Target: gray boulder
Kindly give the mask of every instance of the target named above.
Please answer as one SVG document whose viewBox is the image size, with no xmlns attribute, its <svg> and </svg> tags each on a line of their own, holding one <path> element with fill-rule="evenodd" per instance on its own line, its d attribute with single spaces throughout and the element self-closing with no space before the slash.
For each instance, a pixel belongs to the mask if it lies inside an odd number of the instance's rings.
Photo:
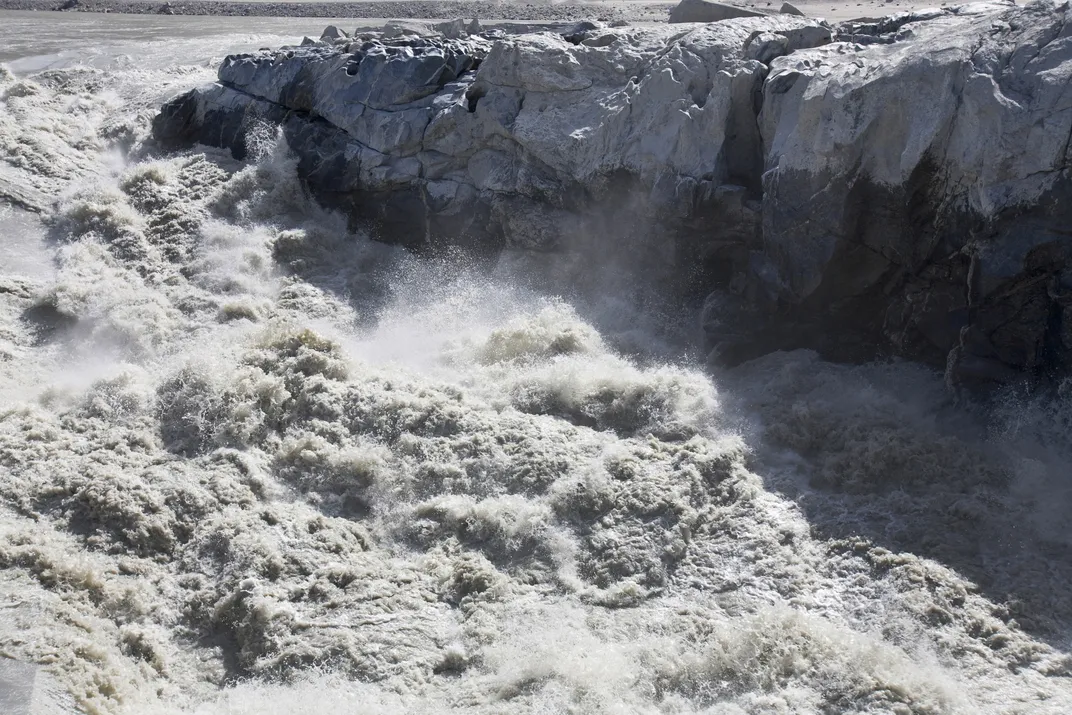
<svg viewBox="0 0 1072 715">
<path fill-rule="evenodd" d="M 324 30 L 320 38 L 320 41 L 335 42 L 347 39 L 349 36 L 346 32 L 333 25 L 329 25 Z"/>
<path fill-rule="evenodd" d="M 672 9 L 669 18 L 669 23 L 685 23 L 700 22 L 704 23 L 717 22 L 736 18 L 751 17 L 764 17 L 766 13 L 725 3 L 717 2 L 710 0 L 682 0 L 679 4 Z"/>
<path fill-rule="evenodd" d="M 780 8 L 779 12 L 783 14 L 787 14 L 799 16 L 805 16 L 805 13 L 798 8 L 792 4 L 788 2 L 784 2 Z"/>
<path fill-rule="evenodd" d="M 431 25 L 433 30 L 447 39 L 458 39 L 466 37 L 469 34 L 465 22 L 459 18 L 454 20 L 439 23 Z"/>
<path fill-rule="evenodd" d="M 430 23 L 414 21 L 390 20 L 384 26 L 382 33 L 383 38 L 387 39 L 409 37 L 420 37 L 438 34 L 432 27 Z"/>
<path fill-rule="evenodd" d="M 787 54 L 789 45 L 787 36 L 766 32 L 759 32 L 754 35 L 745 46 L 745 56 L 768 65 L 774 58 Z"/>
</svg>

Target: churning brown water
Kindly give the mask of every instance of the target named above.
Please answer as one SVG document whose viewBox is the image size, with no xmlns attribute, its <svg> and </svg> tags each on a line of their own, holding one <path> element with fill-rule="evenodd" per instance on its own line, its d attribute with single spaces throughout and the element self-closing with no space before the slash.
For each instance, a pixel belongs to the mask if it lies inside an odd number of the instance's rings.
<svg viewBox="0 0 1072 715">
<path fill-rule="evenodd" d="M 872 713 L 1072 713 L 1072 531 L 1072 395 L 1031 398 L 1010 393 L 988 406 L 951 405 L 938 375 L 907 363 L 842 367 L 805 353 L 775 354 L 725 373 L 707 373 L 623 295 L 579 300 L 542 290 L 507 266 L 475 269 L 427 263 L 348 231 L 345 221 L 306 200 L 285 144 L 267 133 L 246 164 L 209 150 L 157 157 L 146 148 L 148 122 L 162 99 L 213 77 L 214 55 L 289 42 L 317 29 L 299 21 L 0 14 L 0 182 L 42 200 L 45 219 L 12 205 L 0 208 L 0 655 L 44 665 L 87 713 Z"/>
</svg>

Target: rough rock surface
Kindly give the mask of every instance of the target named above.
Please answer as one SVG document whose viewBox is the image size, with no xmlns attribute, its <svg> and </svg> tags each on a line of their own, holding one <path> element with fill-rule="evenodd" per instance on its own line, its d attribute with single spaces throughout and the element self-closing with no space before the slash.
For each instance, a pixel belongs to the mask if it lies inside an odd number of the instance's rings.
<svg viewBox="0 0 1072 715">
<path fill-rule="evenodd" d="M 717 2 L 710 0 L 681 0 L 681 2 L 671 10 L 669 22 L 674 23 L 702 22 L 708 23 L 743 17 L 763 17 L 766 13 L 725 3 Z"/>
<path fill-rule="evenodd" d="M 280 122 L 302 162 L 303 174 L 320 199 L 374 225 L 383 239 L 416 247 L 461 243 L 485 248 L 576 249 L 587 240 L 616 232 L 622 244 L 661 255 L 660 264 L 673 264 L 676 240 L 650 241 L 656 225 L 679 235 L 696 235 L 690 223 L 699 214 L 747 219 L 746 234 L 759 230 L 758 206 L 742 208 L 750 187 L 757 190 L 762 151 L 754 106 L 768 68 L 755 59 L 829 42 L 830 30 L 816 21 L 782 16 L 687 27 L 607 28 L 589 22 L 561 30 L 489 40 L 486 36 L 371 39 L 342 48 L 327 44 L 226 58 L 219 71 L 219 83 L 172 101 L 156 120 L 155 134 L 167 145 L 197 141 L 246 151 L 246 132 L 259 121 Z"/>
<path fill-rule="evenodd" d="M 307 183 L 320 200 L 374 226 L 382 239 L 419 248 L 461 244 L 493 253 L 501 249 L 599 251 L 608 261 L 625 257 L 652 275 L 674 278 L 677 289 L 712 293 L 706 323 L 717 358 L 733 362 L 777 348 L 811 346 L 836 359 L 865 359 L 892 353 L 948 367 L 951 382 L 1001 382 L 1025 372 L 1037 375 L 1068 367 L 1072 347 L 1072 274 L 1065 267 L 1070 248 L 1069 137 L 1072 132 L 1072 46 L 1068 3 L 1037 2 L 1027 6 L 983 4 L 911 13 L 835 28 L 792 15 L 739 18 L 703 25 L 608 29 L 592 22 L 552 33 L 471 35 L 452 25 L 448 37 L 373 37 L 226 58 L 218 82 L 166 104 L 153 129 L 164 146 L 203 142 L 245 153 L 251 129 L 265 122 L 281 124 Z"/>
<path fill-rule="evenodd" d="M 1072 342 L 1072 274 L 1066 268 L 1072 245 L 1069 173 L 1072 124 L 1072 28 L 1068 4 L 1035 3 L 1024 7 L 980 5 L 894 17 L 873 27 L 879 41 L 863 47 L 839 43 L 774 60 L 765 85 L 760 123 L 765 153 L 762 284 L 799 314 L 856 325 L 856 333 L 899 353 L 950 362 L 951 379 L 1003 380 L 1013 370 L 1045 371 L 1069 361 Z"/>
</svg>

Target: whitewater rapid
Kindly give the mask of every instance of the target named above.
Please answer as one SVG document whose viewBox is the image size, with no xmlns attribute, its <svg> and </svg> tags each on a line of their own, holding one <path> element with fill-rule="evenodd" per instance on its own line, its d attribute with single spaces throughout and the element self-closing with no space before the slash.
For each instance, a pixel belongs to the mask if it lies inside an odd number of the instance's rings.
<svg viewBox="0 0 1072 715">
<path fill-rule="evenodd" d="M 1072 712 L 1072 531 L 1072 395 L 1007 392 L 990 405 L 954 404 L 938 374 L 912 364 L 834 365 L 806 352 L 770 355 L 730 371 L 710 372 L 695 355 L 696 316 L 674 315 L 625 289 L 631 277 L 603 275 L 600 290 L 572 290 L 550 266 L 535 274 L 532 257 L 506 256 L 496 265 L 469 265 L 455 258 L 419 259 L 361 235 L 305 197 L 285 143 L 266 129 L 244 163 L 212 149 L 160 156 L 147 141 L 149 119 L 162 100 L 213 78 L 216 59 L 226 52 L 292 42 L 315 29 L 277 21 L 189 26 L 180 18 L 63 17 L 38 39 L 47 53 L 25 41 L 30 14 L 1 13 L 6 65 L 0 69 L 0 176 L 43 202 L 43 215 L 0 202 L 0 655 L 45 665 L 85 713 L 719 713 L 939 714 Z"/>
</svg>

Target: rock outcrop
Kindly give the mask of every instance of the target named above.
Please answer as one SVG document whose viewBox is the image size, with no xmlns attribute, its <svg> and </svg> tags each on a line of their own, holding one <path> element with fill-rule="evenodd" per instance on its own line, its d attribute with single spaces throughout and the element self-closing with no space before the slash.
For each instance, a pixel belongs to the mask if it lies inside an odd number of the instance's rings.
<svg viewBox="0 0 1072 715">
<path fill-rule="evenodd" d="M 912 13 L 832 28 L 816 20 L 786 14 L 647 28 L 607 28 L 595 23 L 519 35 L 452 24 L 429 36 L 366 36 L 226 58 L 216 83 L 168 102 L 153 125 L 156 138 L 167 147 L 203 142 L 244 154 L 251 127 L 278 123 L 299 158 L 299 171 L 318 199 L 371 226 L 382 239 L 421 249 L 457 244 L 493 254 L 505 247 L 530 251 L 576 251 L 629 261 L 685 290 L 710 292 L 708 323 L 715 356 L 732 362 L 778 348 L 811 347 L 843 360 L 899 355 L 948 367 L 951 382 L 1002 382 L 1015 375 L 1057 373 L 1072 364 L 1072 184 L 1068 179 L 1072 128 L 1072 42 L 1068 3 L 1037 2 L 1030 5 L 984 4 Z"/>
<path fill-rule="evenodd" d="M 765 86 L 760 122 L 765 154 L 763 246 L 759 284 L 806 321 L 796 323 L 818 327 L 815 318 L 852 328 L 846 332 L 889 351 L 940 363 L 950 357 L 951 380 L 1002 381 L 1014 371 L 1040 372 L 1068 363 L 1072 345 L 1072 206 L 1069 179 L 1072 108 L 1072 31 L 1068 4 L 1035 3 L 1022 8 L 982 5 L 899 16 L 874 27 L 876 42 L 861 47 L 840 42 L 773 60 Z"/>
<path fill-rule="evenodd" d="M 768 67 L 757 60 L 831 41 L 830 29 L 813 20 L 781 16 L 684 27 L 608 28 L 589 22 L 551 32 L 490 39 L 484 36 L 371 39 L 340 46 L 324 43 L 226 58 L 219 70 L 219 84 L 199 89 L 166 105 L 154 125 L 155 136 L 166 145 L 207 144 L 230 147 L 241 156 L 249 128 L 260 122 L 280 123 L 300 159 L 304 178 L 321 200 L 371 224 L 382 239 L 418 248 L 450 243 L 496 250 L 504 246 L 539 250 L 576 249 L 584 241 L 615 233 L 619 247 L 665 254 L 656 264 L 668 266 L 679 235 L 695 238 L 697 217 L 747 216 L 747 231 L 756 235 L 760 221 L 757 199 L 762 155 L 755 108 Z M 649 240 L 656 229 L 668 232 L 663 242 Z"/>
</svg>

